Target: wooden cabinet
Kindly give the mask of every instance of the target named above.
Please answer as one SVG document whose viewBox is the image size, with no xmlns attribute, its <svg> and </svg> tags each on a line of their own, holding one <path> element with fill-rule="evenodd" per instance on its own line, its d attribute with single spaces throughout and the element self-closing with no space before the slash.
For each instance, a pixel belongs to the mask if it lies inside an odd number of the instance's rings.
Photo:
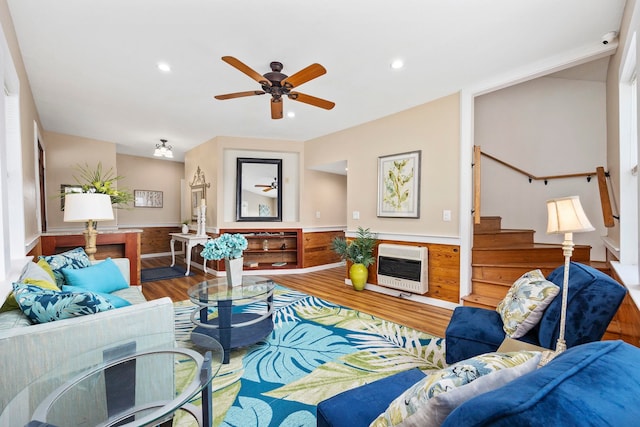
<svg viewBox="0 0 640 427">
<path fill-rule="evenodd" d="M 302 259 L 301 255 L 302 245 L 302 233 L 301 229 L 268 229 L 264 230 L 230 229 L 224 229 L 219 233 L 239 233 L 245 236 L 248 242 L 248 247 L 243 253 L 245 270 L 287 269 L 302 268 Z"/>
</svg>

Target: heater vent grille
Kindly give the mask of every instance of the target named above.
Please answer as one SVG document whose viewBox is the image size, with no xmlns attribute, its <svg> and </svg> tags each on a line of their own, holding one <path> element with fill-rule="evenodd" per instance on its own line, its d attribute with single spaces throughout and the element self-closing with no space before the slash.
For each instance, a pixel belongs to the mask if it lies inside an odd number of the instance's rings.
<svg viewBox="0 0 640 427">
<path fill-rule="evenodd" d="M 428 290 L 428 251 L 426 247 L 421 247 L 404 245 L 384 244 L 380 244 L 378 248 L 378 254 L 377 273 L 379 285 L 406 291 L 419 294 L 425 294 Z"/>
</svg>

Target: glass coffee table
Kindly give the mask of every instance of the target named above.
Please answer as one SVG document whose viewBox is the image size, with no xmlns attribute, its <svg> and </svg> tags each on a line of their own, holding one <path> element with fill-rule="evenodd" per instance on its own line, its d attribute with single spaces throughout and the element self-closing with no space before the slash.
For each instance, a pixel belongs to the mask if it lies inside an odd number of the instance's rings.
<svg viewBox="0 0 640 427">
<path fill-rule="evenodd" d="M 17 395 L 3 411 L 0 417 L 0 425 L 39 427 L 51 426 L 62 427 L 85 426 L 128 426 L 171 425 L 173 414 L 179 410 L 187 411 L 195 418 L 200 426 L 210 427 L 212 423 L 212 397 L 211 382 L 221 367 L 224 349 L 214 339 L 189 348 L 175 347 L 173 333 L 160 336 L 151 335 L 133 339 L 84 353 L 68 360 L 62 360 L 55 370 L 40 377 Z M 200 393 L 202 407 L 198 408 L 188 402 Z"/>
<path fill-rule="evenodd" d="M 191 315 L 191 320 L 196 326 L 191 334 L 192 343 L 202 346 L 211 336 L 218 341 L 224 350 L 223 364 L 229 363 L 230 350 L 254 344 L 265 338 L 273 329 L 272 315 L 273 311 L 273 295 L 276 284 L 272 280 L 259 276 L 248 276 L 244 275 L 242 285 L 233 287 L 227 284 L 226 277 L 216 278 L 202 282 L 189 288 L 187 292 L 190 300 L 198 306 Z M 217 317 L 209 318 L 208 311 L 211 306 L 217 309 Z M 255 304 L 251 310 L 245 307 L 242 313 L 239 308 L 250 304 Z"/>
</svg>

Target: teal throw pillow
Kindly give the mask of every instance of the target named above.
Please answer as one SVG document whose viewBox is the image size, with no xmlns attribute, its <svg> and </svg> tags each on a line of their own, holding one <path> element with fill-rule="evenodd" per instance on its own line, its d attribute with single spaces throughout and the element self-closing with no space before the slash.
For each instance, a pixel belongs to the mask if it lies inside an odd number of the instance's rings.
<svg viewBox="0 0 640 427">
<path fill-rule="evenodd" d="M 92 292 L 109 293 L 126 288 L 129 286 L 126 280 L 117 266 L 109 257 L 102 262 L 83 268 L 78 269 L 70 268 L 63 268 L 62 272 L 64 276 L 66 285 L 78 287 Z"/>
<path fill-rule="evenodd" d="M 42 259 L 48 263 L 52 270 L 56 281 L 56 285 L 60 288 L 65 284 L 65 279 L 61 269 L 65 268 L 76 269 L 85 268 L 91 266 L 91 263 L 87 255 L 82 247 L 79 247 L 72 250 L 60 254 L 44 256 L 40 256 L 39 259 Z"/>
<path fill-rule="evenodd" d="M 114 294 L 98 292 L 91 292 L 102 297 L 107 301 L 111 303 L 115 308 L 121 308 L 127 306 L 132 305 L 130 302 L 123 298 Z M 65 285 L 63 287 L 63 291 L 68 292 L 80 293 L 84 293 L 89 292 L 85 289 L 80 287 Z"/>
<path fill-rule="evenodd" d="M 13 284 L 15 298 L 21 310 L 33 323 L 43 323 L 86 315 L 114 309 L 115 307 L 99 295 L 89 292 L 78 293 L 72 292 L 63 292 L 40 288 L 35 286 L 17 282 Z"/>
</svg>

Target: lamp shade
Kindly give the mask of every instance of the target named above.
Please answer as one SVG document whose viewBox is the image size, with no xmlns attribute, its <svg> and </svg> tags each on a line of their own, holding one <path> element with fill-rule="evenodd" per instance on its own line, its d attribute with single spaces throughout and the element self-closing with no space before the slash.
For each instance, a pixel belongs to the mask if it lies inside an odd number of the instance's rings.
<svg viewBox="0 0 640 427">
<path fill-rule="evenodd" d="M 98 221 L 110 220 L 114 219 L 113 210 L 110 196 L 106 194 L 96 193 L 74 193 L 65 195 L 65 201 L 64 222 L 85 222 L 89 220 Z"/>
<path fill-rule="evenodd" d="M 593 231 L 595 229 L 589 221 L 582 207 L 578 196 L 571 196 L 567 197 L 555 199 L 547 201 L 548 221 L 547 234 L 557 234 Z"/>
</svg>

